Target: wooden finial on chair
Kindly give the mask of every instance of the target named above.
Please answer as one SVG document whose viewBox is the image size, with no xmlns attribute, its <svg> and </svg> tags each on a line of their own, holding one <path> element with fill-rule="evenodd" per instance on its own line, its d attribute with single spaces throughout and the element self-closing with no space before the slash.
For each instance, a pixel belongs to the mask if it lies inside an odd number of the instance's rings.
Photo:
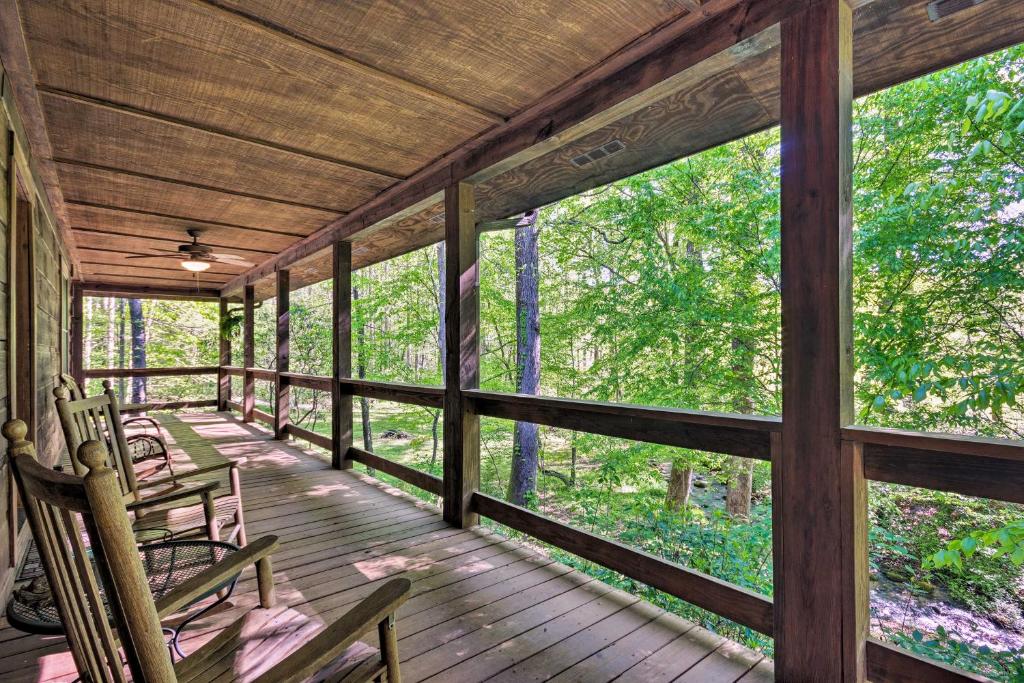
<svg viewBox="0 0 1024 683">
<path fill-rule="evenodd" d="M 53 389 L 53 395 L 58 399 L 66 401 L 70 399 L 70 394 L 67 388 L 63 385 L 59 385 Z"/>
<path fill-rule="evenodd" d="M 100 441 L 94 440 L 90 440 L 83 443 L 79 448 L 77 454 L 78 460 L 92 473 L 102 468 L 106 468 L 107 452 L 105 447 Z"/>
<path fill-rule="evenodd" d="M 8 441 L 9 449 L 9 453 L 12 458 L 17 456 L 26 454 L 34 456 L 34 448 L 32 443 L 26 440 L 28 429 L 27 424 L 22 420 L 18 419 L 14 419 L 6 422 L 0 430 L 3 435 Z"/>
<path fill-rule="evenodd" d="M 105 378 L 102 382 L 102 386 L 105 391 L 112 391 L 112 384 L 110 380 Z"/>
<path fill-rule="evenodd" d="M 24 442 L 28 432 L 27 424 L 23 420 L 17 419 L 6 421 L 1 430 L 4 437 L 13 445 L 18 445 L 22 442 Z"/>
</svg>

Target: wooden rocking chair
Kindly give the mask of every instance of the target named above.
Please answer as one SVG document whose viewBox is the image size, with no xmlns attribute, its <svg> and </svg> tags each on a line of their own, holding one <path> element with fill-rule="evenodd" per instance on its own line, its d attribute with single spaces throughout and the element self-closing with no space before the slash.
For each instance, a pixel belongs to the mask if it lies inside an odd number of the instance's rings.
<svg viewBox="0 0 1024 683">
<path fill-rule="evenodd" d="M 142 425 L 143 431 L 125 435 L 133 465 L 153 461 L 155 465 L 151 471 L 142 476 L 137 474 L 137 478 L 142 479 L 155 474 L 165 468 L 173 475 L 172 463 L 169 449 L 158 422 L 150 416 L 136 416 L 121 419 L 121 428 Z M 75 378 L 66 372 L 59 375 L 61 385 L 67 390 L 71 400 L 77 401 L 86 398 L 84 391 Z M 110 389 L 109 382 L 104 382 L 105 391 Z"/>
<path fill-rule="evenodd" d="M 204 534 L 211 540 L 237 541 L 241 546 L 247 543 L 237 462 L 227 460 L 164 478 L 139 481 L 136 476 L 116 396 L 105 381 L 105 392 L 98 396 L 73 400 L 65 386 L 55 388 L 56 408 L 75 475 L 84 476 L 85 468 L 76 455 L 82 444 L 90 440 L 105 442 L 112 459 L 111 466 L 116 472 L 125 505 L 135 516 L 134 528 L 141 540 L 161 540 L 167 535 L 178 538 Z M 222 485 L 218 478 L 227 479 L 227 491 L 218 496 L 213 492 Z M 226 519 L 233 522 L 233 527 L 228 535 L 221 534 Z"/>
<path fill-rule="evenodd" d="M 3 425 L 2 433 L 9 441 L 13 471 L 74 660 L 82 681 L 99 682 L 144 681 L 151 683 L 222 680 L 286 683 L 294 681 L 362 681 L 377 679 L 386 672 L 388 683 L 400 683 L 394 612 L 409 597 L 410 581 L 396 578 L 381 587 L 338 620 L 311 637 L 309 619 L 293 611 L 267 618 L 256 633 L 239 624 L 255 613 L 271 614 L 275 596 L 269 555 L 279 546 L 276 537 L 265 536 L 180 584 L 157 600 L 153 599 L 114 471 L 107 465 L 108 455 L 102 443 L 94 440 L 82 444 L 75 455 L 86 471 L 84 478 L 50 470 L 37 462 L 33 445 L 25 440 L 27 428 L 21 420 L 14 420 Z M 255 609 L 180 661 L 173 662 L 163 637 L 161 621 L 234 577 L 250 564 L 255 564 L 261 609 Z M 376 627 L 379 633 L 380 653 L 357 641 Z M 276 661 L 272 653 L 285 648 L 287 643 L 298 643 L 288 656 Z M 80 523 L 88 536 L 92 556 L 83 543 Z"/>
</svg>

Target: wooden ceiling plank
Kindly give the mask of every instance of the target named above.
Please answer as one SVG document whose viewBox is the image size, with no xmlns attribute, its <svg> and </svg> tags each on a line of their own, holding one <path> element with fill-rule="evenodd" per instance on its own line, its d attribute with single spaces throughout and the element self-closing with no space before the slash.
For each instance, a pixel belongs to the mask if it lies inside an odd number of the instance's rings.
<svg viewBox="0 0 1024 683">
<path fill-rule="evenodd" d="M 282 232 L 295 235 L 306 235 L 325 223 L 337 217 L 339 213 L 291 207 L 210 190 L 201 190 L 160 181 L 148 180 L 90 168 L 63 165 L 58 167 L 66 200 L 70 202 L 84 202 L 171 215 L 211 222 L 232 222 L 242 227 L 263 228 L 268 216 L 282 225 Z"/>
<path fill-rule="evenodd" d="M 39 93 L 108 109 L 124 114 L 183 128 L 192 129 L 231 140 L 278 151 L 344 167 L 380 177 L 393 182 L 403 180 L 404 176 L 395 174 L 381 168 L 360 163 L 353 160 L 346 160 L 255 137 L 207 124 L 203 124 L 149 110 L 43 84 L 38 84 Z"/>
<path fill-rule="evenodd" d="M 83 262 L 82 267 L 83 276 L 95 276 L 100 277 L 108 274 L 128 277 L 133 276 L 143 279 L 150 277 L 158 277 L 164 279 L 173 279 L 192 282 L 195 278 L 192 273 L 182 268 L 153 268 L 123 264 L 112 264 Z M 207 270 L 202 273 L 203 278 L 210 282 L 225 282 L 231 275 Z"/>
<path fill-rule="evenodd" d="M 129 267 L 149 268 L 153 270 L 167 270 L 177 272 L 187 272 L 178 264 L 184 257 L 171 255 L 159 256 L 155 255 L 151 258 L 134 258 L 126 260 L 128 256 L 137 257 L 140 253 L 131 251 L 93 248 L 80 250 L 81 262 L 83 267 L 89 266 L 98 267 L 115 265 Z M 241 271 L 246 267 L 219 262 L 213 262 L 207 272 L 213 275 L 223 275 L 227 279 Z"/>
<path fill-rule="evenodd" d="M 188 181 L 245 192 L 267 198 L 291 200 L 342 212 L 355 208 L 392 184 L 395 180 L 340 165 L 187 127 L 178 126 L 85 101 L 44 93 L 41 98 L 55 156 L 136 172 L 156 172 L 168 179 Z"/>
<path fill-rule="evenodd" d="M 85 201 L 67 201 L 71 223 L 77 227 L 80 221 L 75 218 L 76 214 L 93 211 L 146 217 L 140 220 L 150 223 L 153 218 L 163 221 L 173 221 L 181 224 L 180 232 L 184 237 L 186 230 L 193 227 L 202 229 L 223 228 L 245 232 L 237 234 L 237 239 L 242 240 L 253 235 L 245 233 L 257 233 L 257 239 L 265 240 L 279 237 L 286 240 L 284 246 L 278 246 L 277 250 L 285 248 L 293 241 L 289 238 L 301 237 L 303 233 L 268 227 L 255 227 L 230 223 L 199 219 L 173 214 Z"/>
<path fill-rule="evenodd" d="M 356 71 L 384 79 L 387 83 L 401 90 L 413 90 L 425 98 L 434 100 L 444 105 L 457 107 L 488 119 L 493 123 L 502 123 L 507 119 L 503 115 L 478 106 L 431 86 L 374 66 L 347 54 L 343 51 L 310 39 L 264 18 L 250 13 L 240 8 L 232 8 L 213 0 L 192 0 L 197 4 L 211 8 L 257 29 L 266 31 L 291 41 L 295 44 L 336 61 L 340 64 Z"/>
<path fill-rule="evenodd" d="M 311 209 L 324 212 L 345 214 L 337 209 L 295 201 L 292 201 L 245 192 L 230 188 L 212 186 L 159 175 L 135 171 L 72 159 L 63 158 L 58 156 L 52 160 L 58 166 L 71 166 L 90 169 L 117 175 L 121 175 L 202 190 L 211 191 L 244 198 L 307 209 Z"/>
<path fill-rule="evenodd" d="M 185 240 L 174 238 L 155 237 L 146 234 L 101 232 L 94 230 L 73 227 L 72 231 L 79 241 L 79 249 L 107 249 L 113 247 L 118 251 L 130 251 L 136 253 L 144 253 L 167 249 L 171 250 L 176 249 L 179 244 L 184 244 Z M 208 241 L 219 252 L 235 255 L 256 263 L 262 262 L 273 253 L 262 252 L 231 246 L 216 245 Z"/>
<path fill-rule="evenodd" d="M 38 83 L 281 144 L 342 159 L 366 159 L 395 175 L 406 175 L 493 125 L 490 119 L 427 99 L 414 92 L 396 90 L 379 77 L 360 73 L 275 35 L 232 20 L 188 0 L 104 0 L 95 12 L 89 3 L 54 3 L 49 0 L 20 0 Z"/>
<path fill-rule="evenodd" d="M 140 278 L 135 276 L 121 276 L 108 274 L 101 276 L 93 275 L 82 279 L 83 282 L 88 282 L 94 287 L 105 285 L 123 288 L 127 291 L 134 291 L 140 294 L 152 289 L 164 290 L 169 289 L 174 289 L 186 296 L 192 292 L 201 292 L 203 296 L 218 292 L 220 283 L 204 277 L 196 278 L 193 285 L 183 288 L 181 280 L 171 278 L 153 277 Z"/>
</svg>

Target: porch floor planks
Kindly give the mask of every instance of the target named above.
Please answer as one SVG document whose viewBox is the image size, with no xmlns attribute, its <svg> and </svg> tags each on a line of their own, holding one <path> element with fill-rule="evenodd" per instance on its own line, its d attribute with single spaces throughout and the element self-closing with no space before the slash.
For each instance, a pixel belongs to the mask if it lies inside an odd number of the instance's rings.
<svg viewBox="0 0 1024 683">
<path fill-rule="evenodd" d="M 162 417 L 173 449 L 211 449 L 228 458 L 246 458 L 241 470 L 246 520 L 250 538 L 274 532 L 283 545 L 273 559 L 280 603 L 322 621 L 334 620 L 386 580 L 401 575 L 413 580 L 413 594 L 398 612 L 399 651 L 406 681 L 652 681 L 758 682 L 772 680 L 771 661 L 711 633 L 485 529 L 460 530 L 444 525 L 437 508 L 360 473 L 331 470 L 327 459 L 296 445 L 272 440 L 270 431 L 223 413 L 198 413 Z M 62 638 L 21 635 L 0 622 L 0 677 L 5 681 L 68 681 L 76 677 Z M 255 579 L 251 568 L 242 575 L 230 606 L 217 610 L 190 626 L 182 641 L 187 652 L 193 650 L 255 604 Z"/>
</svg>

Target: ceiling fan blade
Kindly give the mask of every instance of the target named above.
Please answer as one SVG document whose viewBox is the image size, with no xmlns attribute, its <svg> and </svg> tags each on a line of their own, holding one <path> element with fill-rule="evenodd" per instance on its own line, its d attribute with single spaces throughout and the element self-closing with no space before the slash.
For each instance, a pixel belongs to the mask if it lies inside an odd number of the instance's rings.
<svg viewBox="0 0 1024 683">
<path fill-rule="evenodd" d="M 167 253 L 147 254 L 140 254 L 128 256 L 124 257 L 127 259 L 152 258 L 170 258 L 178 256 L 177 252 L 165 252 Z"/>
<path fill-rule="evenodd" d="M 241 257 L 229 254 L 212 253 L 209 255 L 219 262 L 232 265 L 236 265 L 246 267 L 253 267 L 253 263 Z"/>
</svg>

